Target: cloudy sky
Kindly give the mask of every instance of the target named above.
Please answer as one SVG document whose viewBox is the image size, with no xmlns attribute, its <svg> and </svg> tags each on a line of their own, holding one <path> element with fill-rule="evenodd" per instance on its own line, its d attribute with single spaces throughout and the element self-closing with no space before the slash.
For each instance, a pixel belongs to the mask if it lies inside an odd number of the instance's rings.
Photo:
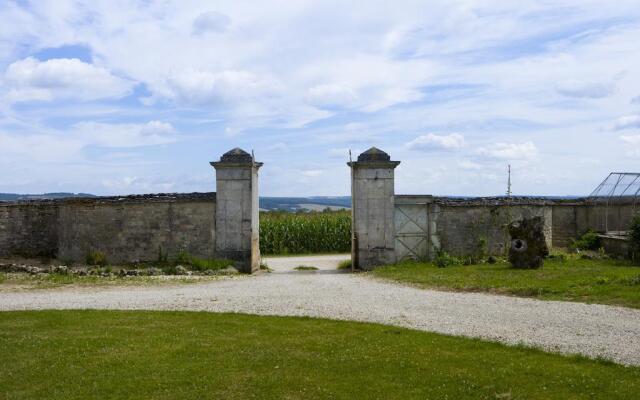
<svg viewBox="0 0 640 400">
<path fill-rule="evenodd" d="M 640 171 L 640 1 L 590 1 L 359 1 L 214 1 L 0 1 L 0 192 L 32 193 L 66 191 L 111 194 L 215 190 L 214 170 L 207 164 L 234 146 L 254 151 L 258 160 L 266 163 L 261 171 L 261 195 L 348 195 L 348 148 L 357 153 L 375 145 L 402 162 L 396 171 L 397 193 L 468 195 L 493 195 L 505 193 L 507 164 L 512 164 L 514 194 L 586 195 L 611 171 Z"/>
</svg>

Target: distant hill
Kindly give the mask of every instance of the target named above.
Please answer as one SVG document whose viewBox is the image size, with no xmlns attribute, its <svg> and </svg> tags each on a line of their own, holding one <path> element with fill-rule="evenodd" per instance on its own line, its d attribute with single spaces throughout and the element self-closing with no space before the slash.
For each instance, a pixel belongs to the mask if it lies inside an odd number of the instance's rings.
<svg viewBox="0 0 640 400">
<path fill-rule="evenodd" d="M 330 196 L 315 196 L 313 197 L 261 197 L 259 203 L 260 208 L 264 210 L 276 210 L 295 211 L 303 209 L 313 211 L 320 211 L 328 207 L 332 209 L 348 209 L 351 205 L 351 200 L 350 196 L 340 196 L 336 197 Z"/>
<path fill-rule="evenodd" d="M 260 208 L 264 210 L 273 210 L 296 211 L 301 210 L 320 211 L 328 207 L 332 209 L 337 209 L 350 208 L 351 200 L 349 196 L 336 197 L 322 196 L 315 196 L 313 197 L 261 197 L 259 201 Z M 94 195 L 83 193 L 77 193 L 57 192 L 59 193 L 27 194 L 0 193 L 0 201 L 40 200 L 46 200 L 67 198 L 80 197 L 98 197 Z"/>
<path fill-rule="evenodd" d="M 0 193 L 0 201 L 8 201 L 31 200 L 46 200 L 66 198 L 75 197 L 96 197 L 95 195 L 82 193 L 53 192 L 55 193 L 33 194 L 24 194 L 4 193 Z"/>
</svg>

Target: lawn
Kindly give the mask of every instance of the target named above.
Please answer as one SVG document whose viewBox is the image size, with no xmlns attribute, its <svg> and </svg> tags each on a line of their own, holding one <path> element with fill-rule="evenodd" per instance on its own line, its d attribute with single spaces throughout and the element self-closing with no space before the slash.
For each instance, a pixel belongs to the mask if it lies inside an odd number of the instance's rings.
<svg viewBox="0 0 640 400">
<path fill-rule="evenodd" d="M 629 261 L 606 259 L 582 259 L 575 255 L 569 255 L 564 258 L 547 259 L 542 269 L 536 270 L 520 270 L 511 268 L 507 262 L 501 261 L 495 264 L 457 265 L 440 268 L 430 263 L 405 262 L 376 269 L 373 274 L 378 277 L 389 279 L 422 287 L 456 291 L 487 292 L 529 297 L 550 300 L 562 300 L 617 305 L 640 308 L 640 267 L 632 265 Z"/>
<path fill-rule="evenodd" d="M 612 363 L 547 353 L 537 350 L 372 324 L 289 317 L 274 317 L 184 312 L 67 311 L 0 312 L 0 398 L 15 399 L 176 399 L 283 399 L 368 398 L 391 399 L 581 399 L 585 398 L 634 399 L 640 391 L 640 368 L 623 367 Z"/>
</svg>

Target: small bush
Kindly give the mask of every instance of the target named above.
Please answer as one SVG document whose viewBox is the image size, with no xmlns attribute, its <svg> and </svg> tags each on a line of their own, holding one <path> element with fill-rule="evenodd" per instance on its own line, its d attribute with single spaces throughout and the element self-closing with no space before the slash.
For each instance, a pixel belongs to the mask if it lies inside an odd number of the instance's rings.
<svg viewBox="0 0 640 400">
<path fill-rule="evenodd" d="M 556 260 L 562 263 L 566 262 L 567 261 L 567 257 L 566 254 L 562 253 L 553 253 L 548 256 L 548 258 L 551 260 Z"/>
<path fill-rule="evenodd" d="M 629 236 L 631 247 L 632 260 L 636 263 L 640 262 L 640 215 L 635 215 L 632 220 L 629 229 Z"/>
<path fill-rule="evenodd" d="M 631 286 L 640 286 L 640 275 L 636 275 L 638 276 L 633 277 L 628 280 L 628 284 Z"/>
<path fill-rule="evenodd" d="M 318 270 L 318 268 L 313 266 L 309 266 L 301 265 L 294 268 L 294 269 L 298 271 L 313 271 Z"/>
<path fill-rule="evenodd" d="M 574 250 L 598 250 L 601 246 L 601 241 L 599 237 L 598 238 L 598 233 L 592 230 L 589 230 L 578 239 L 573 239 L 569 247 Z"/>
<path fill-rule="evenodd" d="M 194 257 L 190 257 L 188 264 L 192 270 L 202 271 L 213 270 L 218 270 L 226 268 L 234 265 L 234 261 L 223 259 L 202 259 Z"/>
<path fill-rule="evenodd" d="M 434 264 L 439 268 L 443 268 L 455 265 L 459 265 L 463 263 L 457 258 L 448 254 L 447 252 L 443 251 L 439 251 L 436 256 L 434 260 Z"/>
<path fill-rule="evenodd" d="M 344 260 L 339 263 L 337 269 L 342 270 L 347 269 L 351 269 L 352 265 L 352 260 L 350 259 L 346 260 Z"/>
<path fill-rule="evenodd" d="M 98 251 L 91 251 L 87 254 L 86 258 L 86 262 L 88 265 L 97 266 L 105 266 L 107 263 L 106 255 L 102 252 Z"/>
</svg>

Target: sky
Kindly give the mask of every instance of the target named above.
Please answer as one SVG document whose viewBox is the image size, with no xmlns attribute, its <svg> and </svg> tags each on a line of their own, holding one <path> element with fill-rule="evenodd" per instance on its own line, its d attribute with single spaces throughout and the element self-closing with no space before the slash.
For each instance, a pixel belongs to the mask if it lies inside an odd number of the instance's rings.
<svg viewBox="0 0 640 400">
<path fill-rule="evenodd" d="M 402 163 L 396 170 L 396 194 L 503 195 L 507 188 L 507 165 L 511 164 L 514 195 L 587 195 L 612 171 L 640 172 L 640 0 L 496 1 L 489 0 L 433 1 L 116 1 L 16 1 L 0 0 L 0 192 L 35 193 L 64 191 L 103 194 L 215 191 L 215 173 L 209 163 L 236 146 L 255 153 L 257 161 L 265 162 L 260 171 L 260 194 L 267 196 L 349 195 L 348 151 L 356 155 L 374 145 Z"/>
</svg>

